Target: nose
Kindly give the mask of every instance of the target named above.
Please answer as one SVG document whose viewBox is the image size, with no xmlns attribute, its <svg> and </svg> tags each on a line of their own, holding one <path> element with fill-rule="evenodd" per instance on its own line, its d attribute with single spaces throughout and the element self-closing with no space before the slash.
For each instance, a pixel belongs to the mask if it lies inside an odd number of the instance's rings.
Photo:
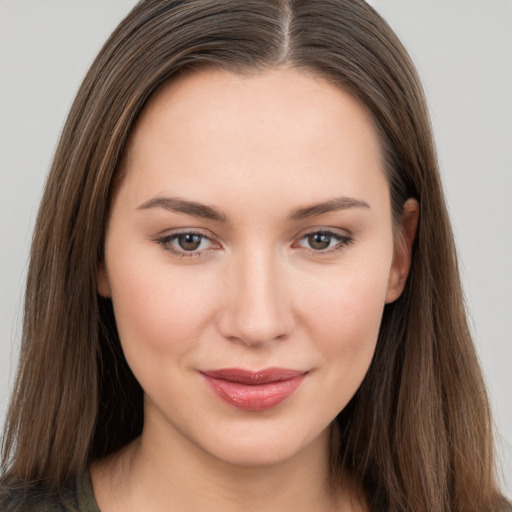
<svg viewBox="0 0 512 512">
<path fill-rule="evenodd" d="M 255 347 L 266 345 L 272 342 L 285 339 L 294 328 L 294 319 L 291 307 L 291 296 L 286 284 L 286 277 L 276 257 L 267 250 L 260 249 L 244 255 L 233 261 L 226 275 L 226 292 L 227 298 L 222 307 L 219 315 L 218 326 L 219 330 L 224 337 L 233 340 L 237 340 L 248 346 Z"/>
</svg>

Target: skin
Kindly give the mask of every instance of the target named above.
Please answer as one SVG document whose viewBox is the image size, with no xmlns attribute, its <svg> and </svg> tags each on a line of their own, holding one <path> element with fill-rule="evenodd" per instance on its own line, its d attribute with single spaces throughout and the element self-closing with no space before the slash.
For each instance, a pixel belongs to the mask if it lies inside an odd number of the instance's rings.
<svg viewBox="0 0 512 512">
<path fill-rule="evenodd" d="M 407 275 L 418 210 L 414 199 L 405 204 L 398 236 L 394 235 L 388 186 L 383 169 L 376 130 L 368 113 L 350 95 L 324 80 L 287 67 L 244 76 L 213 69 L 187 73 L 157 91 L 143 112 L 131 136 L 123 167 L 123 178 L 113 199 L 106 235 L 105 258 L 98 275 L 98 292 L 112 299 L 123 349 L 129 364 L 145 392 L 145 421 L 142 436 L 112 458 L 95 463 L 91 469 L 94 490 L 102 512 L 122 510 L 297 511 L 355 510 L 363 506 L 344 488 L 332 493 L 327 486 L 330 424 L 358 389 L 373 357 L 383 308 L 401 294 Z M 273 366 L 308 371 L 300 387 L 280 405 L 265 411 L 244 411 L 221 401 L 206 384 L 199 371 L 231 367 L 256 370 Z M 165 197 L 193 201 L 222 211 L 225 222 L 170 210 L 154 199 Z M 359 203 L 291 221 L 290 213 L 341 196 Z M 175 232 L 199 233 L 199 245 L 182 258 L 171 250 L 185 252 Z M 341 240 L 328 236 L 318 239 L 308 234 L 333 231 Z"/>
</svg>

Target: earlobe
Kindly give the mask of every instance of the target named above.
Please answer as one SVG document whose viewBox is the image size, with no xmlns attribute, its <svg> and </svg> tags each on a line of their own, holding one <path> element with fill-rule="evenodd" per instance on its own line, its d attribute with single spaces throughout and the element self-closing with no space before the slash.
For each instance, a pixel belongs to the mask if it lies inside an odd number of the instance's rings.
<svg viewBox="0 0 512 512">
<path fill-rule="evenodd" d="M 399 232 L 396 238 L 392 266 L 390 272 L 386 297 L 386 303 L 390 303 L 398 299 L 404 288 L 408 276 L 411 263 L 412 252 L 412 248 L 416 233 L 419 214 L 419 205 L 416 199 L 411 198 L 405 202 L 402 211 L 401 224 L 399 228 Z"/>
<path fill-rule="evenodd" d="M 97 286 L 98 294 L 106 298 L 111 298 L 111 293 L 109 281 L 105 265 L 102 261 L 98 266 L 97 281 Z"/>
</svg>

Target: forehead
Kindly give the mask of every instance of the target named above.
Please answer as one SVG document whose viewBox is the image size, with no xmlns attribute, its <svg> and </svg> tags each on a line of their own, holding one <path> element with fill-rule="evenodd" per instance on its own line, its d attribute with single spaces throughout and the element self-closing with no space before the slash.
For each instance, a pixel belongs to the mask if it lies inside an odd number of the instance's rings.
<svg viewBox="0 0 512 512">
<path fill-rule="evenodd" d="M 260 201 L 274 189 L 281 194 L 285 189 L 302 204 L 320 196 L 345 194 L 356 196 L 375 187 L 387 186 L 382 167 L 378 137 L 371 117 L 361 104 L 349 94 L 325 79 L 290 68 L 279 68 L 258 73 L 241 75 L 218 69 L 207 69 L 186 73 L 162 86 L 153 96 L 141 114 L 130 138 L 126 162 L 126 179 L 148 194 L 172 192 L 172 195 L 186 195 L 193 190 L 197 200 L 210 199 L 215 192 L 221 195 L 227 190 L 233 195 L 257 195 Z"/>
<path fill-rule="evenodd" d="M 207 67 L 199 70 L 187 70 L 164 84 L 154 93 L 141 113 L 131 136 L 131 141 L 137 143 L 141 136 L 140 132 L 148 128 L 151 123 L 166 116 L 173 116 L 174 120 L 187 120 L 193 114 L 200 117 L 200 121 L 206 127 L 219 128 L 217 115 L 222 113 L 227 121 L 231 114 L 234 127 L 244 119 L 259 131 L 263 123 L 267 122 L 266 131 L 280 128 L 279 121 L 290 124 L 303 121 L 301 127 L 306 137 L 305 127 L 317 128 L 314 123 L 323 122 L 340 114 L 343 118 L 348 114 L 356 115 L 365 127 L 373 129 L 373 123 L 367 110 L 349 93 L 326 79 L 308 71 L 290 67 L 273 68 L 263 71 L 239 74 L 213 67 Z M 352 132 L 360 126 L 351 125 Z M 269 111 L 274 111 L 275 117 L 269 116 Z M 340 124 L 338 128 L 345 128 Z"/>
</svg>

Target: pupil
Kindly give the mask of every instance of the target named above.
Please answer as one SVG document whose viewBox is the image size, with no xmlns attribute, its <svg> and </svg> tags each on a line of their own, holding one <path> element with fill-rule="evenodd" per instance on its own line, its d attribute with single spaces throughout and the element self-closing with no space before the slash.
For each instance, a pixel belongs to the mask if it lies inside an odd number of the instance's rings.
<svg viewBox="0 0 512 512">
<path fill-rule="evenodd" d="M 181 248 L 188 251 L 194 250 L 198 248 L 201 242 L 201 236 L 193 234 L 185 234 L 178 237 L 178 242 Z"/>
<path fill-rule="evenodd" d="M 325 249 L 329 246 L 330 242 L 330 235 L 323 234 L 319 233 L 311 235 L 308 238 L 309 243 L 312 248 L 320 250 Z"/>
</svg>

